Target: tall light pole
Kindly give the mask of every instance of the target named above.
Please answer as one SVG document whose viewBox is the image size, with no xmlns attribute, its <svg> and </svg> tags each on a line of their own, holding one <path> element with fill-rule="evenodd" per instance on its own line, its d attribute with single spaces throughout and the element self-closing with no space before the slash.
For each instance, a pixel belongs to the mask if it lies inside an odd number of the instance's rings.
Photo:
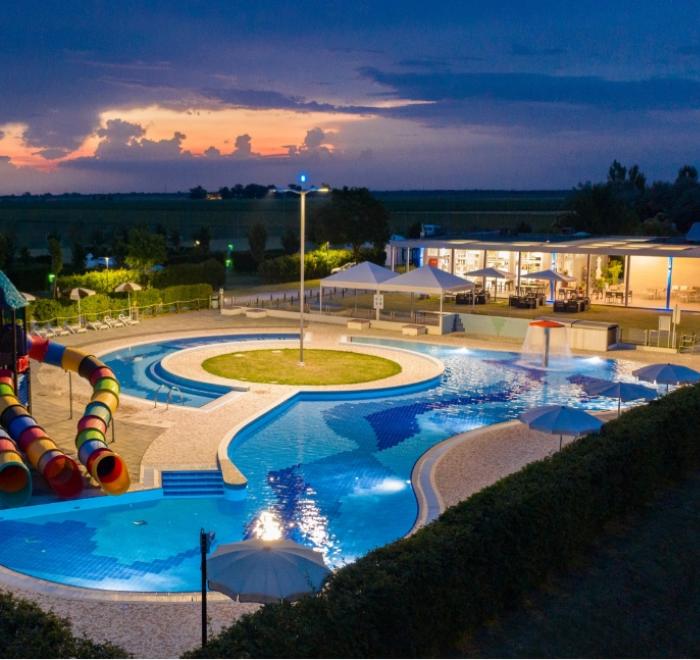
<svg viewBox="0 0 700 660">
<path fill-rule="evenodd" d="M 304 366 L 304 322 L 305 300 L 305 236 L 306 214 L 306 197 L 308 193 L 313 192 L 326 193 L 330 191 L 330 187 L 324 186 L 319 187 L 311 186 L 304 187 L 307 182 L 307 176 L 303 173 L 299 178 L 301 185 L 299 188 L 289 187 L 285 189 L 275 188 L 274 192 L 281 194 L 288 193 L 292 193 L 300 196 L 300 278 L 299 301 L 300 327 L 299 362 L 299 366 Z"/>
</svg>

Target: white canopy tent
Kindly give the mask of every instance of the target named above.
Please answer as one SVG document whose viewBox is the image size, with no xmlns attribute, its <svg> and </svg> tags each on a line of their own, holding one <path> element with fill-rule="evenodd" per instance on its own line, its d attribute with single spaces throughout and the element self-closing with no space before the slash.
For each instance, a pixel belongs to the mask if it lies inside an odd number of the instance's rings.
<svg viewBox="0 0 700 660">
<path fill-rule="evenodd" d="M 421 293 L 440 296 L 440 312 L 442 315 L 444 294 L 453 291 L 464 291 L 473 289 L 476 285 L 469 281 L 432 266 L 427 265 L 397 276 L 383 284 L 382 290 L 389 292 Z"/>
<path fill-rule="evenodd" d="M 558 283 L 568 283 L 575 282 L 577 278 L 549 269 L 530 273 L 522 275 L 521 278 L 547 281 L 550 283 L 552 295 L 552 300 L 556 300 L 556 287 Z"/>
<path fill-rule="evenodd" d="M 325 278 L 320 281 L 319 297 L 319 311 L 322 311 L 323 288 L 341 288 L 358 290 L 371 290 L 379 292 L 383 287 L 383 283 L 396 277 L 395 272 L 371 262 L 363 262 L 347 270 L 338 272 Z M 379 309 L 377 309 L 377 319 L 379 316 Z"/>
</svg>

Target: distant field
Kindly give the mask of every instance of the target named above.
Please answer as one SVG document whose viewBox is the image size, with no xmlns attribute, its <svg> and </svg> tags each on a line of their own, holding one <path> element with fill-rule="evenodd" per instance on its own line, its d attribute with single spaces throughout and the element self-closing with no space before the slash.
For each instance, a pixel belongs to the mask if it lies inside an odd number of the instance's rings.
<svg viewBox="0 0 700 660">
<path fill-rule="evenodd" d="M 298 201 L 293 198 L 274 198 L 255 200 L 197 201 L 173 195 L 135 196 L 118 195 L 110 199 L 95 199 L 88 196 L 72 198 L 0 198 L 0 232 L 15 232 L 19 246 L 45 248 L 47 233 L 59 233 L 66 245 L 77 237 L 88 243 L 96 229 L 108 234 L 118 227 L 163 225 L 169 230 L 176 229 L 185 242 L 191 240 L 193 233 L 201 226 L 209 226 L 213 238 L 221 243 L 233 241 L 238 249 L 247 249 L 246 235 L 251 225 L 260 220 L 267 226 L 271 247 L 276 247 L 279 238 L 287 227 L 298 227 Z M 414 222 L 440 225 L 450 232 L 511 228 L 526 221 L 534 231 L 546 231 L 563 210 L 566 192 L 451 191 L 419 192 L 375 192 L 391 212 L 392 232 L 404 234 Z M 324 200 L 309 198 L 309 213 Z"/>
</svg>

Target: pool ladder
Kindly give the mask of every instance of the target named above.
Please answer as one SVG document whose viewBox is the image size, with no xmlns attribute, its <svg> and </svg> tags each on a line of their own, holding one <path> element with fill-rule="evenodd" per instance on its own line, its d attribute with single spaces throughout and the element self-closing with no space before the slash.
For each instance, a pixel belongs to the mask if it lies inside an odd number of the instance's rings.
<svg viewBox="0 0 700 660">
<path fill-rule="evenodd" d="M 175 385 L 167 386 L 166 384 L 162 383 L 157 389 L 154 395 L 154 408 L 156 408 L 158 404 L 158 396 L 160 392 L 163 388 L 168 387 L 168 390 L 166 398 L 166 411 L 168 410 L 173 396 L 173 392 L 178 392 L 180 397 L 180 404 L 184 403 L 184 396 L 179 386 Z"/>
</svg>

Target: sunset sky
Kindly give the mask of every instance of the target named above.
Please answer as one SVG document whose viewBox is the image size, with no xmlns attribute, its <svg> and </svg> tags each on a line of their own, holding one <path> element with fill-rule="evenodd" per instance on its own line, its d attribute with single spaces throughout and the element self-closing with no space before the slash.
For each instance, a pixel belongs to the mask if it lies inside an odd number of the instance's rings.
<svg viewBox="0 0 700 660">
<path fill-rule="evenodd" d="M 364 185 L 376 189 L 449 188 L 568 188 L 584 180 L 602 178 L 612 159 L 639 164 L 649 179 L 672 178 L 681 165 L 700 161 L 700 2 L 510 2 L 476 3 L 463 1 L 285 2 L 188 1 L 105 2 L 46 0 L 3 3 L 0 29 L 0 193 L 43 192 L 173 191 L 200 184 L 211 189 L 240 182 L 288 183 L 300 169 L 334 185 Z"/>
</svg>

